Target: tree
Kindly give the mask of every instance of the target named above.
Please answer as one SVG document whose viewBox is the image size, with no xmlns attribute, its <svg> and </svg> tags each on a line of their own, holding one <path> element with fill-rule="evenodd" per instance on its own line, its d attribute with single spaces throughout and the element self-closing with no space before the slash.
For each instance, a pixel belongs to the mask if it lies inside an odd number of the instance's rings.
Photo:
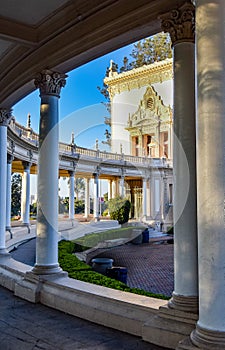
<svg viewBox="0 0 225 350">
<path fill-rule="evenodd" d="M 22 183 L 22 179 L 21 175 L 17 173 L 13 173 L 11 179 L 11 216 L 15 216 L 20 214 L 21 206 L 21 199 Z"/>
<path fill-rule="evenodd" d="M 75 185 L 74 189 L 76 198 L 78 200 L 80 196 L 80 194 L 83 194 L 85 190 L 85 186 L 84 179 L 82 178 L 75 178 Z"/>
<path fill-rule="evenodd" d="M 74 188 L 75 194 L 76 199 L 79 199 L 80 195 L 84 193 L 85 189 L 85 185 L 84 180 L 83 178 L 75 178 L 74 184 Z M 68 178 L 68 185 L 70 185 L 70 181 Z"/>
<path fill-rule="evenodd" d="M 168 33 L 163 33 L 163 32 L 142 40 L 135 43 L 132 51 L 130 55 L 132 60 L 128 65 L 128 58 L 124 56 L 124 64 L 119 71 L 124 71 L 143 66 L 149 64 L 167 59 L 172 57 L 171 41 Z"/>
</svg>

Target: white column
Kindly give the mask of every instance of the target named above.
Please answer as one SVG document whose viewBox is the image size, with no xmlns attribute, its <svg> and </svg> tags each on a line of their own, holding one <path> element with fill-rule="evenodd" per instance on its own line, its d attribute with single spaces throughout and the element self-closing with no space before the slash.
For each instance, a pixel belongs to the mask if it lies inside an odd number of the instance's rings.
<svg viewBox="0 0 225 350">
<path fill-rule="evenodd" d="M 151 217 L 151 185 L 150 178 L 148 178 L 147 182 L 146 193 L 147 207 L 146 209 L 147 213 L 147 217 Z"/>
<path fill-rule="evenodd" d="M 225 273 L 225 228 L 224 221 L 225 165 L 225 92 L 225 12 L 224 1 L 220 0 L 196 0 L 196 18 L 197 84 L 197 154 L 198 226 L 199 277 L 199 319 L 196 330 L 192 334 L 191 338 L 197 349 L 225 349 Z"/>
<path fill-rule="evenodd" d="M 65 86 L 65 75 L 48 71 L 44 71 L 37 76 L 35 80 L 35 86 L 40 89 L 41 104 L 40 113 L 39 140 L 38 176 L 38 191 L 37 230 L 36 253 L 36 263 L 33 272 L 37 274 L 48 274 L 60 272 L 61 270 L 58 263 L 58 164 L 59 160 L 58 147 L 59 138 L 58 123 L 58 103 L 61 87 Z"/>
<path fill-rule="evenodd" d="M 74 220 L 74 216 L 75 212 L 74 211 L 74 171 L 69 171 L 70 178 L 69 187 L 69 218 L 70 220 Z"/>
<path fill-rule="evenodd" d="M 124 181 L 124 176 L 122 175 L 119 180 L 119 194 L 123 199 L 125 194 Z"/>
<path fill-rule="evenodd" d="M 94 217 L 95 221 L 99 221 L 99 181 L 98 177 L 99 177 L 98 173 L 95 173 L 94 176 Z"/>
<path fill-rule="evenodd" d="M 84 217 L 88 218 L 90 214 L 90 179 L 88 178 L 86 178 L 84 179 L 85 183 L 85 213 Z"/>
<path fill-rule="evenodd" d="M 115 178 L 112 182 L 112 198 L 115 198 L 117 195 L 117 181 Z"/>
<path fill-rule="evenodd" d="M 194 6 L 190 3 L 185 3 L 182 7 L 162 16 L 162 29 L 170 33 L 173 45 L 174 61 L 174 145 L 173 158 L 174 162 L 173 166 L 174 180 L 174 230 L 175 234 L 174 239 L 174 261 L 175 266 L 174 287 L 173 297 L 169 303 L 170 307 L 185 311 L 198 312 L 198 272 L 197 249 L 197 215 L 196 192 L 196 162 L 195 99 L 195 74 L 194 70 L 195 64 L 194 25 Z"/>
<path fill-rule="evenodd" d="M 7 176 L 7 127 L 11 119 L 11 111 L 6 109 L 1 108 L 0 111 L 0 255 L 1 257 L 9 255 L 6 249 L 5 240 L 6 218 L 6 198 L 7 192 L 6 194 Z"/>
<path fill-rule="evenodd" d="M 22 184 L 21 203 L 21 217 L 23 225 L 27 226 L 29 230 L 30 220 L 29 218 L 30 214 L 30 169 L 31 163 L 27 162 L 23 162 L 24 172 L 22 176 Z"/>
<path fill-rule="evenodd" d="M 112 199 L 112 180 L 108 180 L 108 200 Z"/>
<path fill-rule="evenodd" d="M 144 222 L 147 218 L 147 179 L 144 177 L 142 180 L 142 220 L 144 220 Z"/>
<path fill-rule="evenodd" d="M 6 231 L 10 232 L 10 238 L 12 238 L 11 225 L 11 180 L 12 166 L 13 156 L 8 154 L 7 157 L 7 176 L 6 195 Z"/>
</svg>

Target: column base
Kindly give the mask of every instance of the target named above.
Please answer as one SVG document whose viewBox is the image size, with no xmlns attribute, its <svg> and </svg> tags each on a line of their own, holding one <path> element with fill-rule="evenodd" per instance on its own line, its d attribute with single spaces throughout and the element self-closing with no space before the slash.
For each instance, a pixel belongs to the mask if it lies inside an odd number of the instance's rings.
<svg viewBox="0 0 225 350">
<path fill-rule="evenodd" d="M 63 273 L 65 274 L 67 272 L 63 272 L 63 271 L 59 265 L 60 264 L 48 265 L 41 265 L 35 264 L 34 268 L 32 269 L 32 273 L 36 275 L 46 275 L 59 274 Z"/>
<path fill-rule="evenodd" d="M 158 315 L 146 322 L 143 327 L 143 332 L 142 334 L 143 340 L 166 348 L 175 349 L 180 341 L 190 336 L 191 332 L 195 329 L 196 323 L 198 319 L 198 315 L 194 313 L 186 312 L 169 308 L 168 305 L 166 305 L 159 308 L 159 312 Z"/>
<path fill-rule="evenodd" d="M 176 346 L 176 350 L 198 350 L 196 349 L 200 350 L 199 348 L 194 345 L 191 341 L 190 337 L 189 337 L 187 338 L 186 338 L 179 342 L 177 348 Z"/>
<path fill-rule="evenodd" d="M 94 220 L 95 222 L 99 222 L 100 220 L 100 218 L 99 217 L 95 217 Z"/>
<path fill-rule="evenodd" d="M 8 252 L 6 248 L 0 248 L 0 259 L 5 258 L 10 258 L 11 256 L 9 252 Z"/>
<path fill-rule="evenodd" d="M 190 337 L 191 341 L 194 345 L 196 349 L 213 350 L 224 350 L 225 348 L 225 332 L 219 331 L 215 331 L 207 329 L 205 329 L 201 327 L 197 324 L 196 329 L 192 332 Z"/>
<path fill-rule="evenodd" d="M 168 307 L 172 309 L 181 310 L 179 311 L 189 312 L 197 314 L 199 310 L 199 301 L 197 296 L 187 296 L 179 295 L 173 292 L 172 297 L 169 301 L 168 303 Z"/>
</svg>

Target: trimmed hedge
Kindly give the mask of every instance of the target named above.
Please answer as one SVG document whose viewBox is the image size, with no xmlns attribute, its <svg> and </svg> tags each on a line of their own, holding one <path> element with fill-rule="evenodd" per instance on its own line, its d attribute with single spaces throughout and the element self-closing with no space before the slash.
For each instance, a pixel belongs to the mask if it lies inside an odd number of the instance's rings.
<svg viewBox="0 0 225 350">
<path fill-rule="evenodd" d="M 75 244 L 70 241 L 60 241 L 58 245 L 59 251 L 59 263 L 62 269 L 68 272 L 69 277 L 86 282 L 95 284 L 118 290 L 137 294 L 157 298 L 167 300 L 169 299 L 169 297 L 159 294 L 148 292 L 138 288 L 130 288 L 125 284 L 121 282 L 108 277 L 93 271 L 91 267 L 78 259 L 76 256 L 72 254 L 74 252 Z"/>
</svg>

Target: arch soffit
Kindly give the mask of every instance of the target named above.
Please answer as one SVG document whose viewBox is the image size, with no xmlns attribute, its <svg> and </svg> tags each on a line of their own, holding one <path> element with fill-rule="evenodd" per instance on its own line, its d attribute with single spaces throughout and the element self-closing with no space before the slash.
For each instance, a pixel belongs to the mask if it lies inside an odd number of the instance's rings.
<svg viewBox="0 0 225 350">
<path fill-rule="evenodd" d="M 46 68 L 57 70 L 63 73 L 67 72 L 93 59 L 125 45 L 160 31 L 160 22 L 158 18 L 160 14 L 181 6 L 186 0 L 157 0 L 159 1 L 141 0 L 137 3 L 129 0 L 118 1 L 112 0 L 94 0 L 91 9 L 89 1 L 74 1 L 58 0 L 58 7 L 40 19 L 38 23 L 30 24 L 23 20 L 18 21 L 16 13 L 11 8 L 12 14 L 11 18 L 6 18 L 0 8 L 0 23 L 5 24 L 0 31 L 0 41 L 5 44 L 5 49 L 0 56 L 0 106 L 7 108 L 12 106 L 29 93 L 34 90 L 33 81 L 36 74 Z M 32 18 L 32 9 L 29 14 Z M 53 4 L 54 0 L 49 2 Z"/>
</svg>

